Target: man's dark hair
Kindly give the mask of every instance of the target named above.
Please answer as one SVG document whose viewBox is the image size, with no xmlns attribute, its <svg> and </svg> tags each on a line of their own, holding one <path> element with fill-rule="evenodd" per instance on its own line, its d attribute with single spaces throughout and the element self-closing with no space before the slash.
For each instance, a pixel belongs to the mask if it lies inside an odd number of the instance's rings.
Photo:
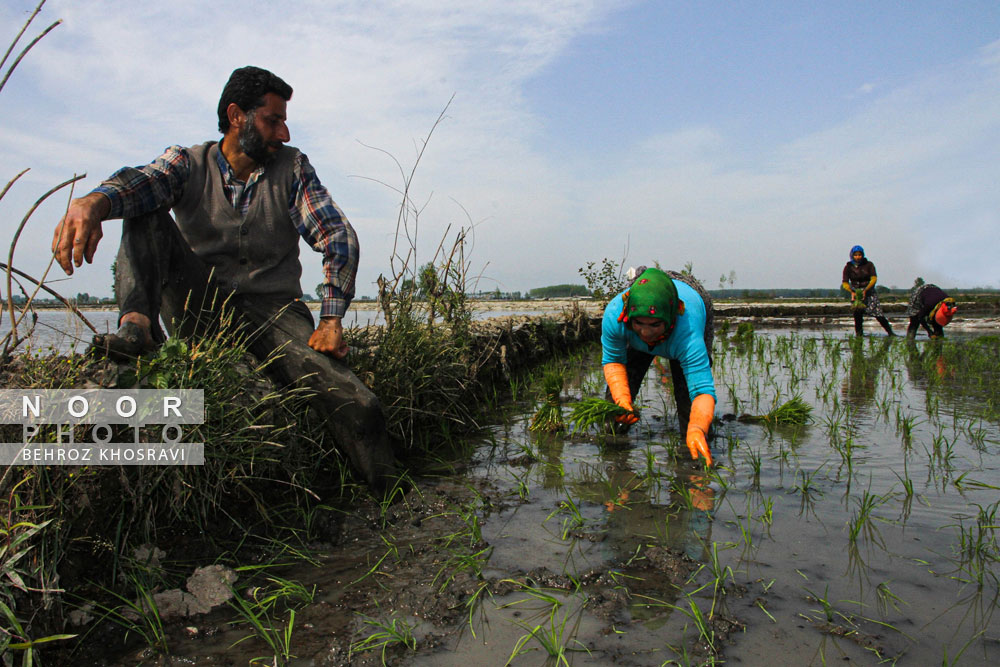
<svg viewBox="0 0 1000 667">
<path fill-rule="evenodd" d="M 218 109 L 219 131 L 225 134 L 230 126 L 227 113 L 228 104 L 234 103 L 246 113 L 264 105 L 263 96 L 268 93 L 275 93 L 286 101 L 290 100 L 292 93 L 292 88 L 283 80 L 271 72 L 254 66 L 247 66 L 234 70 L 224 88 L 220 98 Z"/>
</svg>

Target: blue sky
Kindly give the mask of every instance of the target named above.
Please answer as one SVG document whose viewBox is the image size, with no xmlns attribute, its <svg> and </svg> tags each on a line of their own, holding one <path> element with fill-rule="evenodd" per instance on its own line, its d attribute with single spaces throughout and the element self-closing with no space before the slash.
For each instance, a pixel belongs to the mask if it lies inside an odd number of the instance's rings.
<svg viewBox="0 0 1000 667">
<path fill-rule="evenodd" d="M 288 110 L 292 143 L 307 153 L 324 183 L 352 221 L 363 243 L 357 294 L 374 295 L 377 275 L 389 272 L 402 178 L 392 156 L 408 170 L 437 115 L 455 97 L 430 141 L 411 188 L 418 206 L 417 262 L 429 261 L 446 230 L 475 224 L 469 261 L 482 289 L 518 290 L 580 280 L 577 268 L 602 258 L 679 268 L 689 261 L 708 288 L 735 270 L 737 288 L 835 287 L 851 245 L 863 244 L 885 285 L 909 286 L 917 275 L 945 286 L 1000 286 L 1000 160 L 1000 6 L 995 2 L 605 2 L 601 0 L 300 1 L 291 9 L 264 2 L 140 3 L 124 0 L 49 0 L 28 35 L 60 18 L 64 21 L 27 55 L 0 95 L 3 182 L 31 166 L 0 204 L 0 225 L 9 239 L 27 208 L 53 184 L 85 171 L 84 191 L 120 166 L 146 163 L 167 146 L 215 139 L 215 105 L 230 70 L 248 63 L 273 69 L 296 89 Z M 40 276 L 64 194 L 36 211 L 16 249 L 15 266 Z M 96 262 L 54 286 L 62 293 L 108 294 L 119 223 L 109 220 Z M 11 0 L 0 5 L 0 43 L 7 44 L 36 3 Z M 304 247 L 305 289 L 320 281 L 319 258 Z"/>
</svg>

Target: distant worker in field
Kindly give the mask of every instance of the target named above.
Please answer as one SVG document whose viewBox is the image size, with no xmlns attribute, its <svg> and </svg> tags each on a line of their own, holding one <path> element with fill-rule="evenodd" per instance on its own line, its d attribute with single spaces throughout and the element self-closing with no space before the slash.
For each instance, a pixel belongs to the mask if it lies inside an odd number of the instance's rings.
<svg viewBox="0 0 1000 667">
<path fill-rule="evenodd" d="M 918 328 L 922 325 L 930 338 L 938 338 L 943 337 L 943 327 L 950 323 L 957 310 L 957 306 L 954 299 L 950 297 L 940 288 L 933 284 L 926 283 L 913 286 L 910 293 L 910 300 L 907 311 L 909 322 L 907 333 L 908 338 L 915 338 Z"/>
<path fill-rule="evenodd" d="M 655 268 L 639 267 L 629 289 L 615 297 L 605 308 L 602 325 L 602 364 L 611 399 L 630 412 L 616 419 L 626 428 L 638 420 L 632 404 L 650 364 L 658 356 L 669 360 L 680 430 L 693 460 L 703 456 L 706 466 L 712 463 L 707 437 L 713 418 L 716 400 L 710 353 L 713 335 L 713 312 L 711 299 L 700 283 L 691 276 Z"/>
<path fill-rule="evenodd" d="M 161 315 L 171 335 L 186 336 L 210 332 L 230 316 L 246 337 L 250 351 L 260 360 L 277 355 L 267 370 L 280 385 L 302 384 L 313 390 L 313 402 L 335 443 L 370 484 L 381 487 L 397 473 L 380 402 L 343 362 L 347 352 L 341 320 L 353 298 L 358 261 L 358 237 L 302 152 L 290 146 L 286 110 L 293 88 L 270 71 L 250 66 L 233 71 L 221 94 L 217 112 L 221 138 L 190 147 L 173 146 L 147 166 L 121 169 L 87 195 L 73 200 L 55 232 L 51 250 L 67 275 L 85 261 L 91 263 L 102 235 L 103 220 L 123 218 L 115 281 L 120 316 L 118 332 L 95 337 L 91 351 L 119 359 L 135 358 L 162 344 Z M 300 237 L 323 256 L 324 291 L 318 327 L 301 297 L 299 249 Z"/>
<path fill-rule="evenodd" d="M 863 247 L 856 244 L 850 251 L 850 260 L 844 267 L 842 278 L 842 288 L 850 294 L 856 335 L 863 336 L 863 316 L 868 315 L 874 317 L 890 336 L 894 335 L 891 325 L 883 313 L 875 287 L 877 280 L 875 265 L 866 258 Z"/>
</svg>

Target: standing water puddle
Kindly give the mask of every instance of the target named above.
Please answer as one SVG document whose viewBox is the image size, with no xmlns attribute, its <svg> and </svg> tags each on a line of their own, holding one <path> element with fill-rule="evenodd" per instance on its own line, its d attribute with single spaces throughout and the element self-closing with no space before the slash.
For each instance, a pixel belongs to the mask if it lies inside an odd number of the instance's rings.
<svg viewBox="0 0 1000 667">
<path fill-rule="evenodd" d="M 1000 501 L 1000 343 L 994 338 L 912 342 L 798 331 L 716 337 L 713 363 L 718 399 L 711 473 L 691 461 L 677 435 L 670 381 L 652 366 L 639 396 L 642 418 L 626 437 L 529 431 L 541 386 L 532 387 L 518 414 L 490 430 L 461 474 L 426 480 L 390 508 L 348 509 L 317 566 L 297 566 L 282 575 L 317 589 L 313 602 L 301 608 L 291 638 L 291 664 L 529 665 L 648 665 L 729 662 L 750 665 L 795 664 L 1000 664 L 1000 620 L 997 615 Z M 585 358 L 562 363 L 564 404 L 605 391 L 596 350 Z M 797 395 L 813 408 L 807 425 L 749 423 L 734 418 L 742 414 L 761 415 Z M 268 650 L 251 639 L 238 647 L 246 656 L 217 648 L 214 664 L 243 664 Z M 176 650 L 174 656 L 211 654 L 212 638 Z"/>
</svg>

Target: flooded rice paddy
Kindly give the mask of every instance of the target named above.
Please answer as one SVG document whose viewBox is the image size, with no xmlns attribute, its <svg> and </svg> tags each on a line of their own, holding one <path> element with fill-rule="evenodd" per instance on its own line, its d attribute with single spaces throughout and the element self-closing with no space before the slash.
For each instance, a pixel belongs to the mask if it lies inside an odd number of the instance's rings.
<svg viewBox="0 0 1000 667">
<path fill-rule="evenodd" d="M 531 432 L 528 426 L 542 399 L 541 384 L 513 385 L 516 409 L 476 441 L 475 454 L 455 471 L 418 480 L 417 488 L 381 504 L 332 511 L 328 542 L 315 544 L 314 563 L 281 571 L 308 591 L 289 630 L 288 614 L 273 614 L 273 645 L 217 614 L 171 641 L 175 664 L 246 664 L 254 657 L 280 655 L 293 664 L 520 665 L 809 664 L 1000 664 L 1000 618 L 996 614 L 1000 568 L 1000 341 L 993 337 L 916 341 L 816 331 L 760 332 L 716 337 L 714 363 L 718 400 L 711 472 L 692 462 L 678 437 L 669 377 L 651 366 L 639 398 L 643 417 L 627 436 Z M 563 404 L 604 393 L 597 349 L 555 366 L 564 377 Z M 759 415 L 798 395 L 813 408 L 809 424 L 791 425 L 740 422 L 742 414 Z"/>
<path fill-rule="evenodd" d="M 537 586 L 517 597 L 483 601 L 484 630 L 454 641 L 455 658 L 442 662 L 440 654 L 414 664 L 491 664 L 525 649 L 511 664 L 540 664 L 553 653 L 576 664 L 698 664 L 714 660 L 754 665 L 898 662 L 902 664 L 997 664 L 1000 660 L 1000 618 L 996 617 L 1000 491 L 1000 343 L 994 338 L 915 342 L 879 337 L 857 338 L 813 332 L 761 332 L 740 338 L 720 336 L 715 343 L 714 370 L 719 397 L 713 449 L 717 465 L 709 475 L 689 460 L 677 436 L 669 378 L 651 368 L 640 396 L 643 418 L 625 440 L 597 437 L 536 435 L 524 429 L 529 415 L 496 432 L 471 475 L 501 481 L 521 500 L 491 516 L 481 530 L 491 550 L 483 576 L 526 571 L 566 577 L 569 586 L 538 603 L 545 577 L 529 578 Z M 732 418 L 742 413 L 763 414 L 796 395 L 813 407 L 810 423 L 802 426 L 751 424 Z M 583 368 L 565 399 L 602 394 L 603 381 L 595 365 Z M 661 546 L 674 556 L 668 564 L 654 561 Z M 533 610 L 512 617 L 517 603 Z"/>
</svg>

